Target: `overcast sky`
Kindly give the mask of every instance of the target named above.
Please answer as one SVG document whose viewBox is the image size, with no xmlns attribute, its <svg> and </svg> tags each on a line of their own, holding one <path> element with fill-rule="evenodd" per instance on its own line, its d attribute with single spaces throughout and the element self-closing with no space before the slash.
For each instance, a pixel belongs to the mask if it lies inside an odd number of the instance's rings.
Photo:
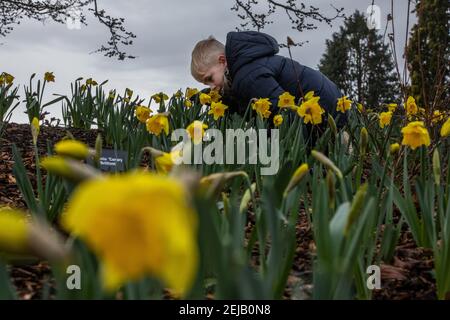
<svg viewBox="0 0 450 320">
<path fill-rule="evenodd" d="M 99 54 L 89 54 L 107 40 L 109 35 L 105 27 L 89 18 L 89 26 L 84 26 L 79 30 L 70 30 L 64 25 L 50 22 L 44 23 L 24 20 L 7 38 L 0 38 L 0 71 L 6 71 L 16 77 L 15 83 L 21 85 L 21 95 L 23 96 L 23 84 L 28 83 L 31 74 L 36 73 L 41 78 L 46 71 L 53 71 L 57 79 L 47 87 L 47 100 L 52 93 L 70 94 L 70 83 L 79 77 L 87 78 L 92 77 L 99 82 L 109 79 L 106 89 L 116 88 L 120 93 L 128 87 L 147 100 L 153 93 L 161 91 L 171 93 L 188 86 L 201 87 L 190 75 L 189 67 L 191 50 L 197 41 L 212 35 L 224 42 L 227 32 L 235 30 L 241 21 L 231 9 L 235 0 L 98 0 L 99 5 L 104 8 L 112 15 L 124 17 L 126 28 L 136 34 L 135 44 L 127 48 L 128 53 L 139 57 L 133 60 L 118 61 Z M 274 17 L 274 24 L 261 31 L 271 34 L 280 42 L 284 42 L 288 35 L 296 41 L 310 41 L 305 46 L 293 48 L 293 55 L 300 63 L 316 68 L 325 48 L 325 41 L 331 37 L 332 33 L 338 31 L 343 20 L 336 21 L 331 28 L 325 24 L 318 24 L 318 29 L 301 33 L 292 29 L 286 16 L 281 12 Z M 325 13 L 333 13 L 330 3 L 336 7 L 345 7 L 345 15 L 350 15 L 357 9 L 364 13 L 373 0 L 306 0 L 305 3 L 319 7 Z M 407 13 L 406 0 L 394 0 L 394 14 L 400 60 L 404 43 Z M 381 25 L 383 30 L 386 23 L 386 17 L 391 9 L 391 0 L 374 0 L 381 10 Z M 15 111 L 12 122 L 27 122 L 23 109 Z M 60 117 L 60 104 L 49 107 L 53 115 Z M 287 55 L 287 49 L 281 49 L 281 55 Z M 261 5 L 266 1 L 260 0 Z"/>
</svg>

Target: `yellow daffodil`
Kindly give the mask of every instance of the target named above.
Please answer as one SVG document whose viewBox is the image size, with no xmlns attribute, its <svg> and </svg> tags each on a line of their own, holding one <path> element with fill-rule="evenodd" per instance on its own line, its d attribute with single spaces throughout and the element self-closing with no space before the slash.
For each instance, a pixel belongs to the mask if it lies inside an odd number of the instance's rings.
<svg viewBox="0 0 450 320">
<path fill-rule="evenodd" d="M 269 109 L 272 104 L 269 99 L 270 98 L 261 98 L 257 100 L 252 104 L 252 109 L 256 111 L 262 118 L 267 118 L 269 117 L 271 113 Z"/>
<path fill-rule="evenodd" d="M 5 83 L 8 85 L 12 84 L 15 78 L 15 77 L 8 73 L 4 72 L 0 75 L 0 85 L 3 85 Z"/>
<path fill-rule="evenodd" d="M 439 123 L 440 122 L 444 120 L 444 115 L 445 117 L 444 113 L 440 112 L 440 110 L 434 110 L 433 115 L 431 120 L 433 124 Z"/>
<path fill-rule="evenodd" d="M 185 107 L 188 109 L 192 107 L 192 102 L 189 100 L 187 99 L 183 102 L 185 102 Z"/>
<path fill-rule="evenodd" d="M 222 97 L 218 91 L 216 90 L 212 90 L 209 93 L 210 98 L 211 96 L 211 103 L 215 102 L 219 102 Z"/>
<path fill-rule="evenodd" d="M 110 90 L 112 91 L 109 91 L 108 99 L 112 100 L 114 99 L 116 94 L 115 90 Z"/>
<path fill-rule="evenodd" d="M 283 117 L 280 115 L 275 115 L 273 119 L 273 122 L 275 126 L 276 127 L 282 126 L 281 125 L 283 122 Z"/>
<path fill-rule="evenodd" d="M 87 157 L 89 153 L 89 149 L 87 145 L 77 140 L 73 140 L 70 139 L 66 140 L 62 140 L 56 143 L 54 147 L 55 151 L 58 155 L 82 160 L 86 158 Z"/>
<path fill-rule="evenodd" d="M 55 77 L 53 73 L 54 72 L 46 72 L 44 76 L 44 80 L 47 82 L 55 82 Z"/>
<path fill-rule="evenodd" d="M 353 102 L 346 97 L 348 96 L 344 96 L 344 97 L 339 98 L 337 104 L 337 108 L 336 110 L 341 112 L 344 113 L 351 108 L 351 103 Z"/>
<path fill-rule="evenodd" d="M 190 124 L 186 129 L 189 135 L 195 144 L 200 144 L 205 133 L 205 129 L 209 128 L 208 127 L 207 125 L 200 121 L 196 120 Z"/>
<path fill-rule="evenodd" d="M 314 94 L 315 94 L 313 90 L 309 91 L 305 94 L 304 99 L 304 101 L 310 100 L 310 99 L 315 97 Z"/>
<path fill-rule="evenodd" d="M 264 111 L 264 112 L 262 116 L 262 117 L 266 119 L 270 117 L 271 113 L 271 111 L 268 110 Z"/>
<path fill-rule="evenodd" d="M 40 131 L 40 127 L 38 118 L 36 117 L 35 116 L 32 120 L 31 124 L 31 128 L 33 143 L 35 146 L 37 143 L 37 139 Z"/>
<path fill-rule="evenodd" d="M 186 93 L 186 97 L 187 99 L 191 99 L 192 97 L 193 96 L 199 92 L 198 89 L 194 88 L 187 88 Z"/>
<path fill-rule="evenodd" d="M 98 84 L 96 81 L 91 78 L 90 78 L 86 80 L 86 85 L 97 86 Z"/>
<path fill-rule="evenodd" d="M 409 96 L 407 100 L 406 107 L 406 112 L 408 116 L 416 115 L 419 111 L 419 110 L 416 104 L 415 99 L 411 96 Z"/>
<path fill-rule="evenodd" d="M 390 145 L 390 152 L 391 154 L 395 154 L 398 153 L 399 149 L 400 151 L 400 145 L 398 143 L 394 143 Z"/>
<path fill-rule="evenodd" d="M 60 156 L 50 156 L 42 159 L 41 163 L 40 163 L 43 168 L 47 171 L 53 174 L 64 177 L 73 177 L 73 173 L 72 170 L 65 159 L 66 158 L 64 158 Z"/>
<path fill-rule="evenodd" d="M 199 99 L 200 99 L 200 103 L 203 105 L 208 104 L 210 104 L 212 100 L 210 95 L 203 93 L 201 93 Z"/>
<path fill-rule="evenodd" d="M 13 253 L 27 253 L 28 244 L 29 226 L 26 219 L 25 215 L 17 211 L 12 210 L 4 208 L 0 208 L 0 251 L 3 251 Z"/>
<path fill-rule="evenodd" d="M 175 97 L 179 99 L 180 98 L 184 95 L 183 94 L 181 90 L 178 90 L 174 95 Z"/>
<path fill-rule="evenodd" d="M 131 98 L 134 92 L 134 91 L 128 88 L 126 88 L 125 93 L 128 98 Z"/>
<path fill-rule="evenodd" d="M 158 136 L 160 135 L 163 130 L 166 135 L 170 134 L 169 133 L 169 124 L 167 116 L 163 114 L 157 114 L 153 116 L 152 116 L 147 120 L 146 125 L 147 129 L 149 132 Z"/>
<path fill-rule="evenodd" d="M 322 115 L 324 111 L 321 107 L 318 102 L 320 98 L 321 97 L 314 97 L 310 99 L 303 102 L 297 110 L 298 115 L 303 118 L 304 124 L 311 123 L 312 125 L 316 125 L 322 123 Z"/>
<path fill-rule="evenodd" d="M 83 83 L 80 87 L 80 92 L 82 93 L 86 90 L 87 86 L 84 84 Z"/>
<path fill-rule="evenodd" d="M 171 177 L 147 173 L 114 175 L 101 179 L 88 181 L 75 190 L 68 204 L 67 210 L 62 217 L 62 224 L 65 229 L 82 240 L 97 256 L 101 264 L 102 282 L 106 290 L 115 291 L 128 281 L 136 281 L 146 276 L 152 276 L 160 279 L 169 287 L 182 295 L 188 292 L 194 281 L 198 264 L 197 229 L 197 218 L 189 205 L 184 187 L 176 180 Z"/>
<path fill-rule="evenodd" d="M 357 110 L 361 113 L 365 112 L 364 111 L 364 107 L 361 103 L 357 103 Z"/>
<path fill-rule="evenodd" d="M 289 92 L 285 92 L 279 96 L 278 105 L 278 107 L 283 108 L 294 106 L 295 106 L 295 97 L 290 94 Z"/>
<path fill-rule="evenodd" d="M 227 108 L 229 107 L 225 105 L 221 102 L 212 102 L 211 107 L 211 108 L 208 112 L 208 114 L 212 114 L 214 118 L 214 120 L 218 120 L 219 118 L 224 116 L 225 110 L 229 109 Z"/>
<path fill-rule="evenodd" d="M 384 112 L 380 113 L 379 118 L 379 124 L 381 128 L 383 128 L 387 125 L 390 125 L 392 117 L 392 112 L 390 111 L 386 112 Z"/>
<path fill-rule="evenodd" d="M 297 168 L 290 180 L 285 190 L 284 195 L 287 195 L 303 178 L 309 171 L 309 167 L 307 163 L 304 163 Z"/>
<path fill-rule="evenodd" d="M 440 132 L 441 137 L 446 137 L 450 136 L 450 116 L 442 126 Z"/>
<path fill-rule="evenodd" d="M 413 150 L 420 146 L 424 145 L 426 146 L 430 145 L 430 137 L 428 131 L 424 125 L 425 124 L 421 121 L 410 122 L 405 128 L 404 126 L 401 131 L 403 135 L 402 145 L 406 145 L 410 146 Z"/>
<path fill-rule="evenodd" d="M 171 171 L 177 160 L 181 158 L 181 150 L 176 150 L 178 151 L 173 151 L 169 153 L 163 153 L 162 155 L 155 158 L 155 165 L 157 172 L 163 174 L 167 174 Z"/>
<path fill-rule="evenodd" d="M 160 103 L 161 101 L 165 101 L 169 99 L 169 98 L 165 93 L 161 92 L 159 93 L 157 93 L 151 96 L 153 97 L 151 97 L 156 103 Z"/>
<path fill-rule="evenodd" d="M 388 107 L 388 111 L 391 112 L 395 112 L 396 108 L 397 110 L 398 105 L 395 103 L 390 103 L 386 106 Z"/>
<path fill-rule="evenodd" d="M 135 110 L 135 114 L 137 118 L 141 123 L 145 123 L 149 118 L 152 111 L 147 107 L 143 106 L 137 106 Z"/>
</svg>

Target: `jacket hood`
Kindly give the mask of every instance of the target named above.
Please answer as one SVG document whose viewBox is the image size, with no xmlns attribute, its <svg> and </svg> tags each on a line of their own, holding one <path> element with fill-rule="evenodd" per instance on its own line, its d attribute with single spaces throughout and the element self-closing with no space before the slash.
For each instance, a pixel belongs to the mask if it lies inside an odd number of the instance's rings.
<svg viewBox="0 0 450 320">
<path fill-rule="evenodd" d="M 279 51 L 279 47 L 277 41 L 272 37 L 264 33 L 253 31 L 247 31 L 243 32 L 229 32 L 227 35 L 225 50 L 228 68 L 232 77 L 234 76 L 238 69 L 244 65 L 249 63 L 256 59 L 277 54 Z"/>
</svg>

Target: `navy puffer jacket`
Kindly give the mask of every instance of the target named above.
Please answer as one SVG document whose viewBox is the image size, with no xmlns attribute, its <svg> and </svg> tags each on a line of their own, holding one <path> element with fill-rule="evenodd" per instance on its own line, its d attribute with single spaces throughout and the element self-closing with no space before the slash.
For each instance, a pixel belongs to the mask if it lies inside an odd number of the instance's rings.
<svg viewBox="0 0 450 320">
<path fill-rule="evenodd" d="M 302 95 L 298 85 L 298 78 L 304 95 L 309 91 L 314 90 L 316 96 L 320 96 L 319 104 L 335 118 L 338 128 L 346 124 L 346 115 L 336 111 L 337 100 L 343 95 L 335 84 L 319 71 L 314 70 L 288 58 L 277 55 L 279 48 L 277 41 L 272 37 L 263 33 L 252 31 L 244 32 L 228 32 L 225 47 L 226 56 L 231 82 L 231 90 L 239 102 L 239 113 L 244 112 L 251 98 L 269 98 L 272 103 L 272 115 L 276 110 L 279 96 L 286 91 L 296 97 L 297 103 Z M 326 124 L 326 116 L 322 120 Z"/>
</svg>

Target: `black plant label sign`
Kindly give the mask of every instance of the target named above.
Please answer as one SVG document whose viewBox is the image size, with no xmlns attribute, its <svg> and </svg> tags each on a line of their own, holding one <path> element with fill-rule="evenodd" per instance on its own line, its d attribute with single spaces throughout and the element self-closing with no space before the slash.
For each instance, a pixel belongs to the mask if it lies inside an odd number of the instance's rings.
<svg viewBox="0 0 450 320">
<path fill-rule="evenodd" d="M 124 172 L 126 167 L 126 163 L 128 158 L 128 152 L 122 150 L 102 149 L 102 154 L 100 158 L 100 170 L 104 172 Z M 92 160 L 87 161 L 92 164 Z"/>
</svg>

